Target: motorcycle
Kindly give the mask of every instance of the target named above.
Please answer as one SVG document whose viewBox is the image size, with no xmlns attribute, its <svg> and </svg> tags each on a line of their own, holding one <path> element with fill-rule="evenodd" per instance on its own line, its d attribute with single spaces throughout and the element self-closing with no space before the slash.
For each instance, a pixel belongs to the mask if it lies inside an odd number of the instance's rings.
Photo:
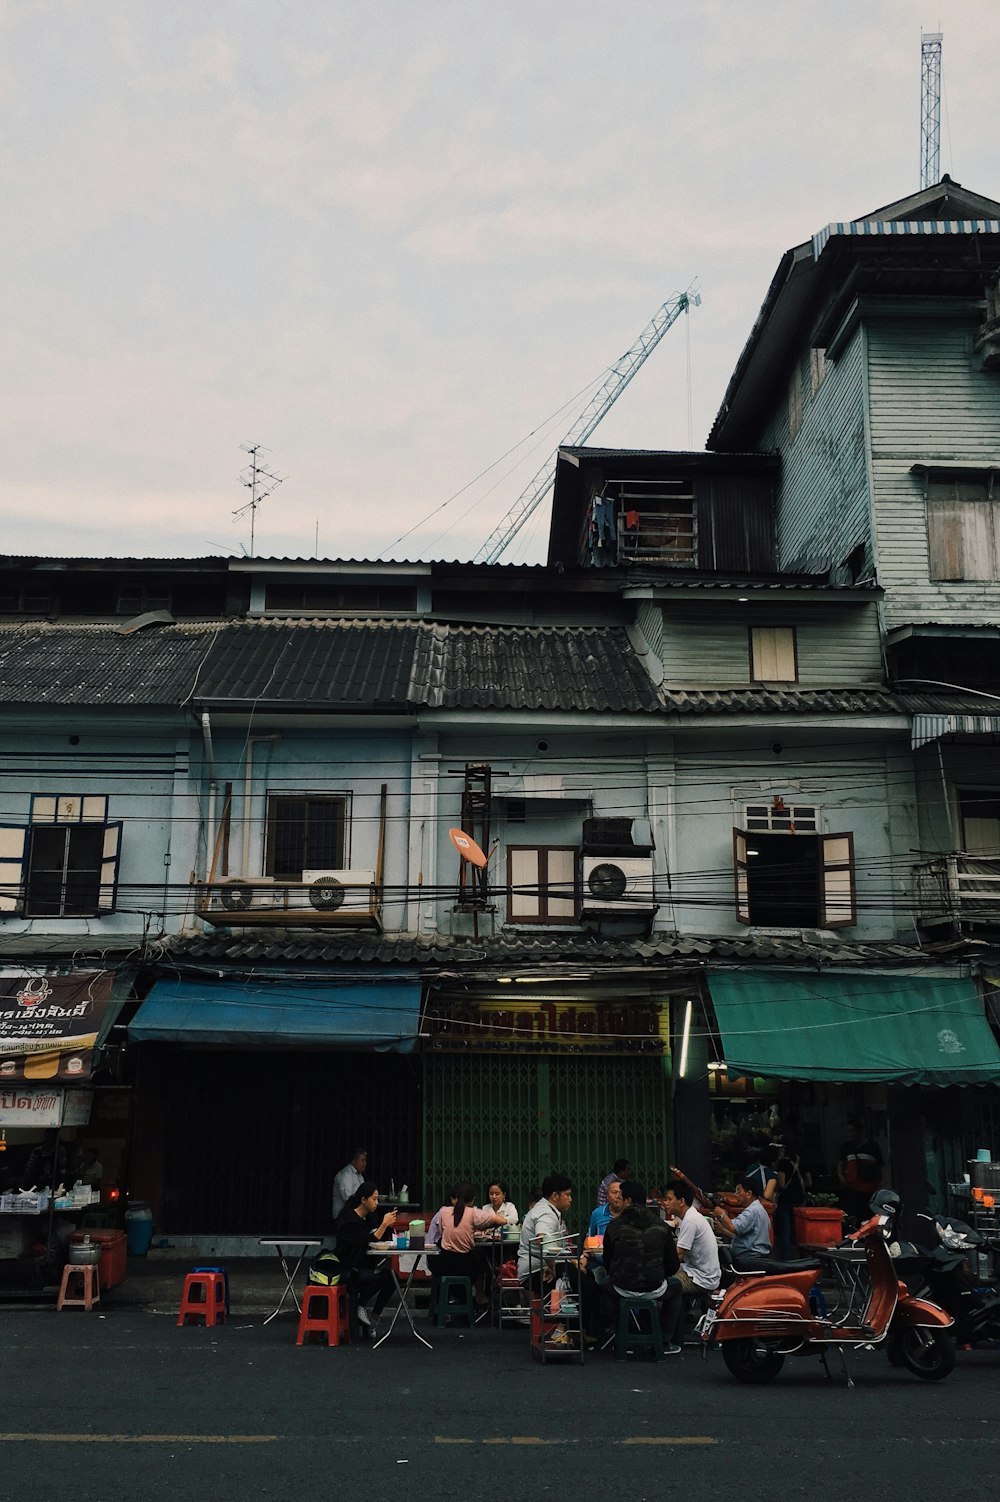
<svg viewBox="0 0 1000 1502">
<path fill-rule="evenodd" d="M 815 1307 L 816 1272 L 813 1265 L 798 1271 L 741 1274 L 699 1321 L 697 1328 L 706 1351 L 714 1343 L 720 1344 L 727 1370 L 743 1383 L 762 1384 L 775 1379 L 789 1355 L 819 1354 L 829 1377 L 827 1349 L 838 1349 L 849 1387 L 854 1386 L 846 1369 L 845 1349 L 870 1349 L 887 1342 L 902 1364 L 923 1380 L 940 1380 L 948 1376 L 955 1364 L 952 1316 L 929 1300 L 913 1297 L 899 1279 L 888 1248 L 901 1207 L 895 1192 L 881 1189 L 871 1200 L 872 1215 L 848 1240 L 863 1249 L 868 1275 L 867 1286 L 855 1274 L 845 1281 L 851 1292 L 844 1310 L 825 1315 Z M 856 1256 L 849 1251 L 842 1260 L 850 1272 Z"/>
<path fill-rule="evenodd" d="M 918 1242 L 904 1248 L 904 1256 L 896 1258 L 896 1266 L 916 1294 L 928 1297 L 954 1318 L 954 1336 L 959 1345 L 974 1345 L 981 1342 L 1000 1343 L 1000 1295 L 987 1278 L 975 1275 L 980 1253 L 985 1248 L 995 1248 L 998 1242 L 957 1218 L 921 1214 L 917 1218 L 921 1225 Z M 897 1354 L 890 1343 L 890 1361 Z"/>
</svg>

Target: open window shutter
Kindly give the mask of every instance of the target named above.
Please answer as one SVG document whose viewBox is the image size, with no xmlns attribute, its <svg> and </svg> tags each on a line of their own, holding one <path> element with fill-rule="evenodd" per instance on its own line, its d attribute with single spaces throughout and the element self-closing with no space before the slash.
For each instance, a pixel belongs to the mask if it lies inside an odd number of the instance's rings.
<svg viewBox="0 0 1000 1502">
<path fill-rule="evenodd" d="M 119 863 L 121 846 L 122 822 L 116 821 L 105 826 L 101 865 L 101 878 L 99 896 L 99 912 L 114 912 L 116 905 Z"/>
<path fill-rule="evenodd" d="M 509 885 L 508 922 L 538 922 L 541 916 L 541 892 L 540 851 L 536 848 L 508 848 L 508 871 Z"/>
<path fill-rule="evenodd" d="M 550 921 L 574 922 L 577 914 L 576 875 L 577 851 L 570 849 L 551 848 L 546 851 L 547 861 L 546 879 L 547 891 L 547 916 Z"/>
<path fill-rule="evenodd" d="M 16 912 L 21 910 L 23 899 L 23 882 L 28 830 L 24 826 L 0 825 L 0 912 Z"/>
<path fill-rule="evenodd" d="M 747 833 L 735 827 L 733 832 L 736 914 L 738 921 L 749 924 L 751 920 L 750 915 L 747 855 Z"/>
<path fill-rule="evenodd" d="M 821 871 L 821 928 L 835 928 L 854 926 L 857 921 L 853 834 L 849 832 L 820 836 Z"/>
</svg>

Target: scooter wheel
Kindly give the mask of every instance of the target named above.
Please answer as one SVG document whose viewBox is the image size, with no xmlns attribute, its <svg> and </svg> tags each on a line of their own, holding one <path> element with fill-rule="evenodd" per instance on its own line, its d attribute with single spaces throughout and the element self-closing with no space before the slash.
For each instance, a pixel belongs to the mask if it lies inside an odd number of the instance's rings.
<svg viewBox="0 0 1000 1502">
<path fill-rule="evenodd" d="M 744 1383 L 758 1385 L 771 1381 L 778 1375 L 784 1363 L 784 1355 L 752 1339 L 742 1339 L 722 1342 L 722 1352 L 724 1361 L 731 1375 Z"/>
<path fill-rule="evenodd" d="M 904 1365 L 911 1373 L 924 1380 L 933 1381 L 942 1380 L 950 1374 L 955 1364 L 955 1344 L 953 1338 L 944 1331 L 915 1326 L 907 1328 L 890 1337 L 888 1352 L 890 1361 L 895 1365 Z"/>
</svg>

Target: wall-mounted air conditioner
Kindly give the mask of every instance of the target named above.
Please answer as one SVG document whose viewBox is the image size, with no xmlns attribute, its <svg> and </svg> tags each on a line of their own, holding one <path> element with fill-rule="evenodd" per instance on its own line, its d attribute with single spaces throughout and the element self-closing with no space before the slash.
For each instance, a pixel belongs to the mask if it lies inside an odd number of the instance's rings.
<svg viewBox="0 0 1000 1502">
<path fill-rule="evenodd" d="M 273 877 L 242 877 L 238 876 L 224 879 L 210 889 L 207 905 L 213 909 L 236 914 L 274 908 L 282 904 L 285 889 L 275 887 Z"/>
<path fill-rule="evenodd" d="M 302 873 L 303 887 L 289 889 L 288 902 L 290 908 L 309 908 L 316 912 L 359 912 L 370 913 L 373 903 L 374 870 L 369 869 L 348 869 L 344 870 L 307 870 Z"/>
<path fill-rule="evenodd" d="M 653 862 L 651 857 L 614 856 L 585 856 L 583 860 L 582 909 L 584 913 L 600 913 L 621 915 L 653 913 L 657 908 L 654 886 Z"/>
</svg>

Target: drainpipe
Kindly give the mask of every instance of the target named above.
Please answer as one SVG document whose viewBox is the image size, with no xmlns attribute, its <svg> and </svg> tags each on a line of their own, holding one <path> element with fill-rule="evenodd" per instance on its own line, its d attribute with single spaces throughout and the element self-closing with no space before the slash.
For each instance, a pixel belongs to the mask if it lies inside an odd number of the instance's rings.
<svg viewBox="0 0 1000 1502">
<path fill-rule="evenodd" d="M 246 744 L 244 788 L 242 816 L 241 853 L 241 876 L 250 877 L 249 867 L 252 779 L 253 771 L 253 749 L 255 744 L 280 741 L 280 734 L 274 734 L 248 736 Z"/>
<path fill-rule="evenodd" d="M 205 880 L 209 879 L 213 873 L 214 856 L 216 836 L 215 824 L 217 789 L 217 777 L 211 726 L 209 712 L 203 711 L 201 717 L 201 724 L 206 762 L 209 773 L 205 852 Z"/>
</svg>

